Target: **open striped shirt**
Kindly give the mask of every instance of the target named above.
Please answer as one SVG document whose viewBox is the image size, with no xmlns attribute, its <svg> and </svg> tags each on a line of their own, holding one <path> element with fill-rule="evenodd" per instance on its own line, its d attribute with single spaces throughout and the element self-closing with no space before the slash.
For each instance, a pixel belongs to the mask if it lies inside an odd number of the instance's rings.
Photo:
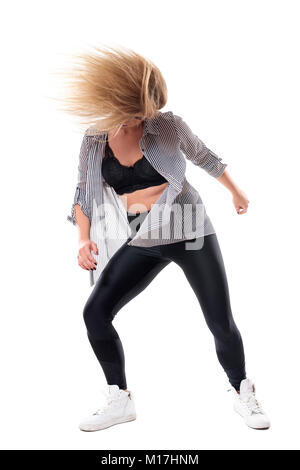
<svg viewBox="0 0 300 470">
<path fill-rule="evenodd" d="M 183 240 L 188 240 L 216 232 L 207 213 L 199 193 L 185 178 L 186 158 L 203 169 L 212 176 L 216 178 L 222 175 L 227 164 L 203 143 L 182 118 L 171 111 L 163 112 L 159 111 L 153 119 L 145 119 L 142 136 L 139 142 L 141 150 L 150 163 L 169 182 L 164 190 L 140 225 L 135 235 L 127 244 L 134 246 L 150 246 L 173 243 Z M 104 181 L 101 170 L 102 159 L 107 138 L 107 132 L 97 133 L 90 126 L 84 134 L 79 154 L 78 177 L 71 212 L 66 218 L 76 226 L 75 212 L 74 207 L 79 204 L 83 212 L 90 220 L 90 237 L 98 246 L 98 255 L 92 254 L 98 263 L 96 270 L 90 270 L 90 286 L 94 285 L 108 261 L 118 249 L 131 235 L 131 228 L 128 221 L 126 209 L 114 189 Z"/>
</svg>

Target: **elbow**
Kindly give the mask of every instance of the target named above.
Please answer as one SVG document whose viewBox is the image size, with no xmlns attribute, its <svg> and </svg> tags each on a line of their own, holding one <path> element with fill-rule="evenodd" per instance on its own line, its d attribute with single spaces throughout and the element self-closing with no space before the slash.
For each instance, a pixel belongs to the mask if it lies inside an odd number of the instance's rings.
<svg viewBox="0 0 300 470">
<path fill-rule="evenodd" d="M 217 156 L 213 151 L 209 150 L 208 151 L 203 162 L 202 166 L 207 172 L 207 173 L 216 178 L 219 178 L 224 172 L 225 171 L 228 164 L 222 162 L 222 158 Z"/>
<path fill-rule="evenodd" d="M 76 190 L 73 203 L 71 209 L 71 214 L 67 216 L 67 220 L 73 224 L 73 225 L 77 225 L 76 217 L 75 212 L 75 206 L 78 205 L 80 206 L 82 212 L 87 216 L 90 222 L 91 222 L 91 220 L 87 204 L 86 205 L 85 195 L 84 191 L 78 187 L 77 186 Z"/>
<path fill-rule="evenodd" d="M 210 173 L 212 177 L 218 178 L 223 175 L 224 171 L 225 173 L 226 168 L 228 165 L 224 163 L 221 163 L 215 167 Z"/>
</svg>

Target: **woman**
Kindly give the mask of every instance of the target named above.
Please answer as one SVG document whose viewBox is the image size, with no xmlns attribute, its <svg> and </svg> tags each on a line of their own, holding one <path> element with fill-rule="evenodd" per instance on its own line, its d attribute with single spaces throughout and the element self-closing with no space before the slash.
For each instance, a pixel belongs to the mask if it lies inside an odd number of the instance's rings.
<svg viewBox="0 0 300 470">
<path fill-rule="evenodd" d="M 256 429 L 267 429 L 271 424 L 256 398 L 254 385 L 246 375 L 243 342 L 232 315 L 225 269 L 216 233 L 197 190 L 185 178 L 186 158 L 216 179 L 232 193 L 233 204 L 238 214 L 246 213 L 249 202 L 245 194 L 230 177 L 226 164 L 195 135 L 183 119 L 171 111 L 161 112 L 167 101 L 167 87 L 160 71 L 153 63 L 130 50 L 106 50 L 98 48 L 96 53 L 81 54 L 82 66 L 72 72 L 77 93 L 70 93 L 68 111 L 87 118 L 85 123 L 94 124 L 86 129 L 80 150 L 77 186 L 69 220 L 79 228 L 79 244 L 78 263 L 81 268 L 89 271 L 91 283 L 94 287 L 84 307 L 83 314 L 89 341 L 107 380 L 107 402 L 94 413 L 81 421 L 79 428 L 85 431 L 93 431 L 136 419 L 133 395 L 126 383 L 124 352 L 120 338 L 112 323 L 117 312 L 134 297 L 143 291 L 160 271 L 172 261 L 181 267 L 198 300 L 208 326 L 214 337 L 218 360 L 226 373 L 234 394 L 234 408 L 244 419 L 247 425 Z"/>
</svg>

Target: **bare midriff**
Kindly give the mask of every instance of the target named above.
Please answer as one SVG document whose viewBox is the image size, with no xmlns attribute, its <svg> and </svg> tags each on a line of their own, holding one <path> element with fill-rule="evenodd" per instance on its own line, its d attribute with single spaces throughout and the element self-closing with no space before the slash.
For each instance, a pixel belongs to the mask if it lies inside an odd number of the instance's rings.
<svg viewBox="0 0 300 470">
<path fill-rule="evenodd" d="M 159 198 L 168 184 L 167 182 L 163 183 L 163 184 L 146 188 L 145 189 L 137 190 L 131 193 L 125 193 L 121 195 L 118 195 L 127 211 L 131 213 L 138 213 L 148 211 L 152 209 L 152 206 Z"/>
<path fill-rule="evenodd" d="M 108 136 L 109 145 L 115 156 L 122 165 L 128 165 L 126 166 L 134 165 L 135 162 L 143 157 L 139 143 L 143 130 L 143 122 L 142 125 L 136 126 L 126 134 L 122 133 L 115 137 L 110 138 L 110 131 Z M 139 213 L 151 210 L 153 205 L 159 198 L 168 184 L 168 182 L 159 185 L 148 187 L 144 189 L 140 189 L 130 193 L 125 193 L 121 195 L 118 195 L 127 212 L 134 213 Z"/>
</svg>

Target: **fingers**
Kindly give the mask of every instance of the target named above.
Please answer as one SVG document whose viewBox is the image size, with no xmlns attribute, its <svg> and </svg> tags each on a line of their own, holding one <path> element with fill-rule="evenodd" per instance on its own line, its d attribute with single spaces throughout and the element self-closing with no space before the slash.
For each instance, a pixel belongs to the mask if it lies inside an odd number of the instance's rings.
<svg viewBox="0 0 300 470">
<path fill-rule="evenodd" d="M 89 261 L 87 260 L 89 259 L 84 258 L 79 255 L 78 256 L 78 262 L 79 266 L 86 270 L 95 270 L 96 268 L 94 264 Z"/>
<path fill-rule="evenodd" d="M 96 255 L 98 255 L 98 250 L 97 246 L 95 242 L 91 242 L 91 248 Z"/>
<path fill-rule="evenodd" d="M 95 264 L 96 264 L 97 266 L 97 262 L 94 264 L 95 263 L 92 263 L 86 259 L 81 259 L 83 258 L 78 257 L 78 261 L 79 267 L 80 265 L 83 269 L 90 270 L 95 270 L 96 268 Z"/>
<path fill-rule="evenodd" d="M 83 246 L 79 251 L 79 253 L 77 257 L 79 266 L 86 270 L 95 270 L 98 263 L 97 262 L 91 254 L 90 248 L 87 246 Z"/>
<path fill-rule="evenodd" d="M 243 214 L 247 212 L 247 208 L 244 208 L 240 207 L 238 208 L 237 209 L 237 214 Z"/>
<path fill-rule="evenodd" d="M 235 208 L 237 212 L 237 214 L 243 214 L 247 212 L 249 203 L 249 200 L 246 200 L 244 203 L 244 201 L 239 203 L 239 204 L 236 202 Z"/>
<path fill-rule="evenodd" d="M 91 254 L 90 250 L 86 255 L 86 258 L 89 262 L 93 264 L 97 264 L 97 262 L 93 257 Z"/>
<path fill-rule="evenodd" d="M 89 270 L 89 269 L 84 263 L 79 261 L 78 263 L 81 268 L 85 270 Z"/>
</svg>

